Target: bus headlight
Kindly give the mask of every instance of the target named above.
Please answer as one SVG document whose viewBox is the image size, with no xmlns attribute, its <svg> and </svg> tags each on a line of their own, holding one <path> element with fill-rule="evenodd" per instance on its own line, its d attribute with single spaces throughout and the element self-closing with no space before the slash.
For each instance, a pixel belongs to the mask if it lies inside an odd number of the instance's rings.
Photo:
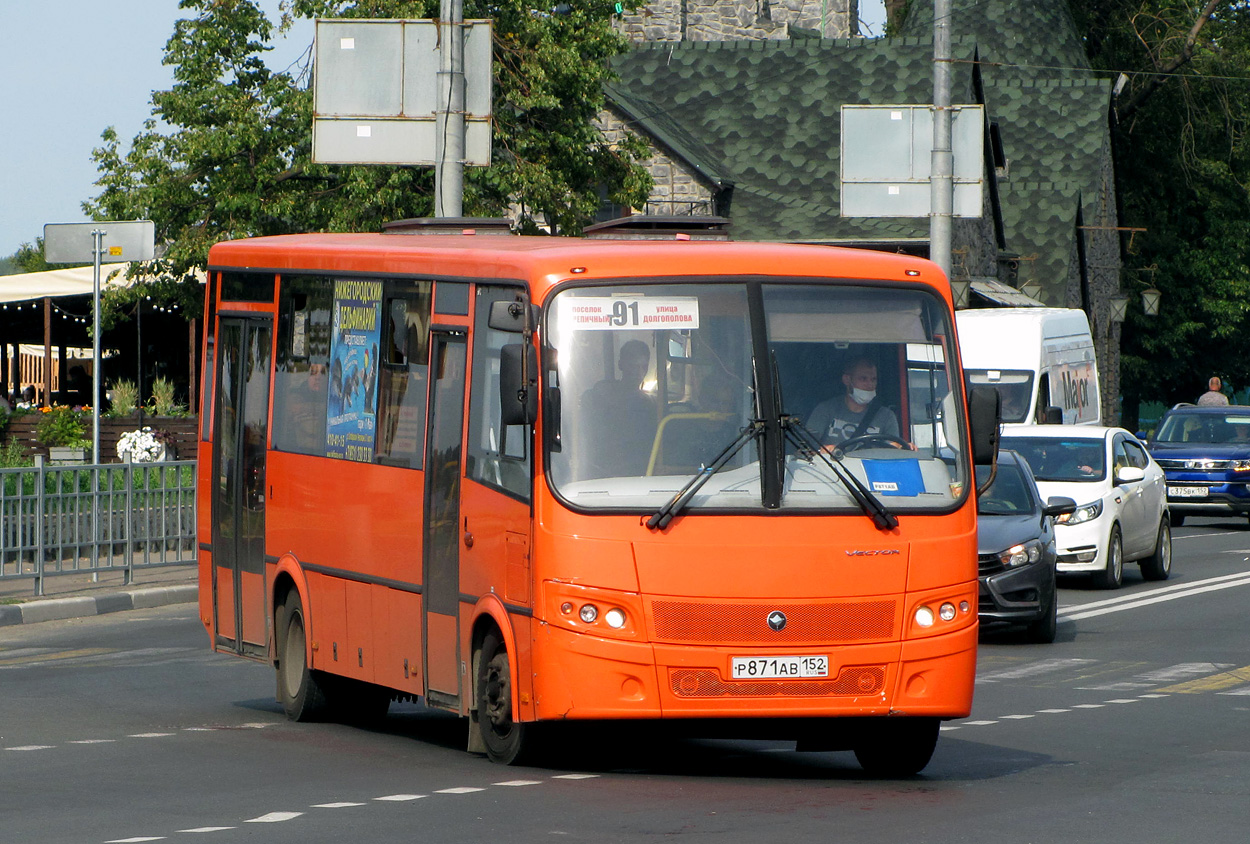
<svg viewBox="0 0 1250 844">
<path fill-rule="evenodd" d="M 920 606 L 915 613 L 915 621 L 918 626 L 925 628 L 931 627 L 934 623 L 935 619 L 934 614 L 931 608 L 927 606 Z"/>
<path fill-rule="evenodd" d="M 591 604 L 584 604 L 579 611 L 579 616 L 583 622 L 588 624 L 592 623 L 597 619 L 599 611 L 595 605 Z"/>
<path fill-rule="evenodd" d="M 624 612 L 618 608 L 614 608 L 607 611 L 604 615 L 604 622 L 611 628 L 616 629 L 620 629 L 624 627 L 626 622 L 626 617 Z"/>
</svg>

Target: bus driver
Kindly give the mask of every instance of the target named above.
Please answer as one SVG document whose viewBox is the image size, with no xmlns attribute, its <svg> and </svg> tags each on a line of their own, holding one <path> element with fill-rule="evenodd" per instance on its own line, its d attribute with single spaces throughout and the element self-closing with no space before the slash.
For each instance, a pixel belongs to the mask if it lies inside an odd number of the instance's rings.
<svg viewBox="0 0 1250 844">
<path fill-rule="evenodd" d="M 818 438 L 822 445 L 838 445 L 854 437 L 874 435 L 899 438 L 899 425 L 894 412 L 878 401 L 876 392 L 878 377 L 876 364 L 866 357 L 853 359 L 844 369 L 841 378 L 844 394 L 818 403 L 808 417 L 807 428 Z"/>
</svg>

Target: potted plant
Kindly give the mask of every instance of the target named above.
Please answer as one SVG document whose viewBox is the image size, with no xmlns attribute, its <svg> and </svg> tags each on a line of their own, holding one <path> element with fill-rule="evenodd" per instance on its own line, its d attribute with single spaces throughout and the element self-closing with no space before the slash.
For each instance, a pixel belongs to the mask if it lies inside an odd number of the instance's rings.
<svg viewBox="0 0 1250 844">
<path fill-rule="evenodd" d="M 149 425 L 140 429 L 124 433 L 118 440 L 117 449 L 118 457 L 124 462 L 129 454 L 131 462 L 147 463 L 175 459 L 173 437 L 166 432 L 152 429 Z"/>
<path fill-rule="evenodd" d="M 54 463 L 85 462 L 86 450 L 91 447 L 91 442 L 86 437 L 86 431 L 79 412 L 65 406 L 41 407 L 42 416 L 36 428 L 36 433 L 39 441 L 48 447 L 50 461 Z"/>
</svg>

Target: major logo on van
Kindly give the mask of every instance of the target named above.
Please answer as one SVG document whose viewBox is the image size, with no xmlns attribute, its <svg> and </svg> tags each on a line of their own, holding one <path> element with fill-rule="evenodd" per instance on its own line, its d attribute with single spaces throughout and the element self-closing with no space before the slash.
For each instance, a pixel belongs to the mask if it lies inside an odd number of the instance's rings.
<svg viewBox="0 0 1250 844">
<path fill-rule="evenodd" d="M 1086 362 L 1058 364 L 1051 371 L 1052 401 L 1057 399 L 1063 411 L 1063 420 L 1065 424 L 1082 423 L 1097 423 L 1100 415 L 1097 400 L 1097 377 L 1095 365 L 1091 360 Z"/>
</svg>

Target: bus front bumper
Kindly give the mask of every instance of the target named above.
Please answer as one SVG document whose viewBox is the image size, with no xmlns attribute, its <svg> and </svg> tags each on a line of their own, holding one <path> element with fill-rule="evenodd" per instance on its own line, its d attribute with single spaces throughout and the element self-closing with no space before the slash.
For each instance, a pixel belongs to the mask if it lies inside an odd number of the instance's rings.
<svg viewBox="0 0 1250 844">
<path fill-rule="evenodd" d="M 544 624 L 538 626 L 534 644 L 534 665 L 546 668 L 533 674 L 534 712 L 537 719 L 667 719 L 741 717 L 828 717 L 900 715 L 963 718 L 970 713 L 975 670 L 978 627 L 975 623 L 951 633 L 898 642 L 842 646 L 822 649 L 789 648 L 784 651 L 747 647 L 681 647 L 607 639 L 572 632 Z M 784 679 L 732 679 L 731 667 L 734 657 L 828 656 L 828 676 Z"/>
</svg>

